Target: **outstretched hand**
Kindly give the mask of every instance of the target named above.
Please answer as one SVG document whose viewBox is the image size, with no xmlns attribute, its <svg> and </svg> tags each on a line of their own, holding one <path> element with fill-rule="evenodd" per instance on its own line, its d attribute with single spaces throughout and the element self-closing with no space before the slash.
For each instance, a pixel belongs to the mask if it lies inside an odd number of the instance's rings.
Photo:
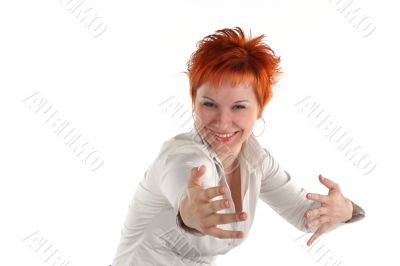
<svg viewBox="0 0 400 266">
<path fill-rule="evenodd" d="M 344 222 L 350 219 L 352 216 L 353 207 L 351 201 L 343 196 L 343 195 L 338 184 L 326 178 L 319 174 L 319 179 L 322 184 L 326 186 L 329 190 L 328 195 L 323 195 L 315 193 L 309 193 L 305 196 L 311 200 L 317 201 L 321 203 L 320 207 L 309 210 L 305 212 L 304 217 L 310 218 L 315 216 L 319 216 L 307 223 L 306 223 L 305 227 L 309 229 L 315 226 L 319 227 L 308 241 L 307 244 L 309 246 L 320 236 L 324 233 L 330 228 L 337 223 Z"/>
<path fill-rule="evenodd" d="M 230 207 L 234 204 L 232 200 L 223 199 L 213 200 L 212 199 L 218 196 L 224 195 L 228 191 L 228 187 L 220 186 L 206 188 L 203 186 L 202 177 L 206 171 L 206 166 L 192 168 L 191 174 L 188 180 L 188 186 L 187 195 L 182 201 L 180 208 L 181 217 L 185 225 L 190 228 L 195 229 L 204 235 L 208 235 L 220 238 L 244 238 L 244 231 L 236 231 L 224 230 L 216 226 L 220 224 L 225 224 L 243 221 L 247 219 L 247 215 L 245 212 L 235 213 L 218 213 L 219 211 Z"/>
</svg>

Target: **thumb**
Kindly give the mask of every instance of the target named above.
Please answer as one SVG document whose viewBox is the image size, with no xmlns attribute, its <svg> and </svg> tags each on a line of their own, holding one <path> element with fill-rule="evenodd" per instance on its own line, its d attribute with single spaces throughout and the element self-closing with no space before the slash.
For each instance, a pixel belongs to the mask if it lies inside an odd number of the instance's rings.
<svg viewBox="0 0 400 266">
<path fill-rule="evenodd" d="M 201 166 L 192 168 L 190 177 L 188 181 L 188 188 L 199 186 L 202 186 L 203 184 L 201 178 L 201 176 L 203 176 L 205 172 L 205 166 L 201 165 Z"/>
</svg>

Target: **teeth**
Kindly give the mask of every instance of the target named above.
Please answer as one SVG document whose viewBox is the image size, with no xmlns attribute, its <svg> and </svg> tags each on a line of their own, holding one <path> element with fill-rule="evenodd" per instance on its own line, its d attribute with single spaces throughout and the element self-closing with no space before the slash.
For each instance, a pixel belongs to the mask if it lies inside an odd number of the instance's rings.
<svg viewBox="0 0 400 266">
<path fill-rule="evenodd" d="M 224 134 L 220 134 L 214 133 L 215 135 L 221 138 L 227 138 L 233 136 L 235 133 Z"/>
</svg>

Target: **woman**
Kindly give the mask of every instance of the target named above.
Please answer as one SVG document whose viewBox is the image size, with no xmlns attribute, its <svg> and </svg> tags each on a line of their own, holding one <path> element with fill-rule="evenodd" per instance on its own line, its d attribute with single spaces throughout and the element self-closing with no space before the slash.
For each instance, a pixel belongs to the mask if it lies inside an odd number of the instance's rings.
<svg viewBox="0 0 400 266">
<path fill-rule="evenodd" d="M 339 186 L 329 179 L 320 176 L 320 182 L 330 189 L 328 195 L 308 193 L 294 182 L 289 173 L 284 170 L 267 150 L 263 148 L 252 133 L 256 120 L 260 118 L 266 105 L 272 96 L 272 87 L 278 79 L 280 58 L 276 56 L 271 48 L 262 42 L 264 35 L 253 38 L 246 38 L 242 30 L 237 28 L 219 30 L 200 41 L 197 49 L 192 55 L 188 63 L 188 73 L 194 118 L 194 128 L 189 132 L 180 134 L 164 143 L 156 160 L 150 165 L 138 187 L 131 204 L 121 234 L 121 238 L 113 265 L 215 265 L 216 256 L 227 252 L 244 241 L 251 227 L 259 197 L 287 221 L 300 230 L 315 232 L 306 244 L 310 244 L 323 233 L 340 225 L 358 220 L 364 216 L 363 210 L 341 194 Z"/>
</svg>

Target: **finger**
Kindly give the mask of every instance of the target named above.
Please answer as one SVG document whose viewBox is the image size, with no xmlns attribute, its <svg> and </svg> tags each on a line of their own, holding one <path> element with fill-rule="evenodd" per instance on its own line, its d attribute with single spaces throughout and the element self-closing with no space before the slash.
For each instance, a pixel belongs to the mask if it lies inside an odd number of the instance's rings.
<svg viewBox="0 0 400 266">
<path fill-rule="evenodd" d="M 321 183 L 331 190 L 332 188 L 332 190 L 336 190 L 340 191 L 339 185 L 331 180 L 321 175 L 319 175 L 319 179 Z"/>
<path fill-rule="evenodd" d="M 307 193 L 307 198 L 311 200 L 317 201 L 323 203 L 327 203 L 329 202 L 329 198 L 328 196 L 315 193 Z"/>
<path fill-rule="evenodd" d="M 325 223 L 324 225 L 318 228 L 318 229 L 311 237 L 307 242 L 307 246 L 308 246 L 312 245 L 314 241 L 324 233 L 328 227 Z"/>
<path fill-rule="evenodd" d="M 219 196 L 225 194 L 227 191 L 227 187 L 223 186 L 219 186 L 215 187 L 211 187 L 204 190 L 202 192 L 200 196 L 200 199 L 204 201 L 208 201 L 217 196 Z"/>
<path fill-rule="evenodd" d="M 190 188 L 203 185 L 202 182 L 201 177 L 205 172 L 205 166 L 201 165 L 201 166 L 192 168 L 188 182 L 188 188 Z"/>
<path fill-rule="evenodd" d="M 328 208 L 324 207 L 321 207 L 317 208 L 311 209 L 305 212 L 304 217 L 308 218 L 313 217 L 319 215 L 326 215 L 328 212 Z"/>
<path fill-rule="evenodd" d="M 226 224 L 230 223 L 243 221 L 247 219 L 247 215 L 244 211 L 239 213 L 221 214 L 212 214 L 204 218 L 202 225 L 206 227 L 214 226 L 220 224 Z"/>
<path fill-rule="evenodd" d="M 324 215 L 322 216 L 321 216 L 309 222 L 304 226 L 308 229 L 309 229 L 315 226 L 322 225 L 330 221 L 329 216 L 325 215 Z"/>
<path fill-rule="evenodd" d="M 210 214 L 218 212 L 218 211 L 227 208 L 231 208 L 229 207 L 233 205 L 232 204 L 231 200 L 225 199 L 221 199 L 223 200 L 217 200 L 213 201 L 206 205 L 207 207 L 205 211 L 204 212 L 205 215 L 210 215 Z"/>
<path fill-rule="evenodd" d="M 245 235 L 246 234 L 242 231 L 233 231 L 223 230 L 215 226 L 207 229 L 206 232 L 207 234 L 215 237 L 223 239 L 232 238 L 243 238 Z"/>
</svg>

